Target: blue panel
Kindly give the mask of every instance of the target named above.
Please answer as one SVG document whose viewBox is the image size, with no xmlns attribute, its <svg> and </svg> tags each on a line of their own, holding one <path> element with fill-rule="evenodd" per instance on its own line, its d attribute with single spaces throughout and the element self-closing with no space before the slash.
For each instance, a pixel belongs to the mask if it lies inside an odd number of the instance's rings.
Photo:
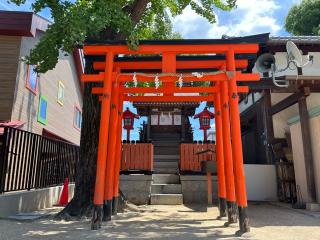
<svg viewBox="0 0 320 240">
<path fill-rule="evenodd" d="M 37 87 L 37 74 L 38 73 L 34 72 L 34 67 L 32 66 L 30 66 L 29 77 L 29 85 L 32 90 L 36 91 Z"/>
<path fill-rule="evenodd" d="M 40 112 L 40 117 L 45 120 L 46 120 L 47 104 L 47 102 L 43 99 L 41 99 Z"/>
</svg>

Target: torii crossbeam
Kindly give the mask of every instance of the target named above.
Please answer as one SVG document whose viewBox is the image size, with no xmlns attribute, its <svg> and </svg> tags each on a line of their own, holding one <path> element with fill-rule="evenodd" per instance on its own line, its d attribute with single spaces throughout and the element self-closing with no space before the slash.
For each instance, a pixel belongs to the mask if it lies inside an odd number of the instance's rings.
<svg viewBox="0 0 320 240">
<path fill-rule="evenodd" d="M 116 206 L 112 207 L 112 201 L 116 203 L 118 196 L 121 148 L 122 112 L 123 101 L 140 102 L 198 102 L 205 101 L 214 103 L 216 124 L 216 132 L 218 183 L 218 191 L 220 211 L 220 217 L 228 216 L 227 225 L 237 222 L 237 207 L 240 226 L 238 233 L 248 232 L 250 228 L 247 213 L 247 200 L 243 161 L 240 121 L 238 102 L 239 100 L 238 93 L 249 91 L 247 87 L 237 86 L 237 82 L 256 81 L 260 79 L 259 75 L 245 72 L 248 65 L 248 58 L 258 52 L 260 46 L 253 41 L 249 43 L 238 39 L 199 40 L 141 41 L 136 51 L 129 49 L 125 42 L 110 42 L 85 45 L 83 49 L 84 54 L 94 60 L 93 67 L 97 73 L 82 75 L 82 81 L 86 83 L 94 82 L 100 83 L 102 87 L 92 87 L 92 94 L 100 95 L 101 109 L 101 114 L 94 202 L 95 207 L 92 222 L 92 228 L 97 229 L 101 224 L 101 220 L 111 220 L 111 212 L 116 210 Z M 202 86 L 193 86 L 193 82 L 202 83 Z M 152 57 L 146 57 L 145 54 L 152 54 Z M 102 211 L 105 204 L 105 212 Z M 142 82 L 145 86 L 140 86 Z"/>
</svg>

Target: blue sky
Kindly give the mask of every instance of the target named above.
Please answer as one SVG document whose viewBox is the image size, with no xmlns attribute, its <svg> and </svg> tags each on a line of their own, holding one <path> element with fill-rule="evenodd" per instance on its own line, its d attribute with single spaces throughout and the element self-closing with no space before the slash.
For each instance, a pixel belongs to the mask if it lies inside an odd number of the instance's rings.
<svg viewBox="0 0 320 240">
<path fill-rule="evenodd" d="M 175 31 L 180 32 L 184 38 L 220 38 L 223 33 L 231 36 L 235 36 L 255 34 L 269 32 L 274 36 L 284 35 L 288 35 L 283 28 L 286 15 L 292 5 L 300 2 L 302 0 L 237 0 L 237 8 L 230 12 L 226 12 L 215 9 L 217 20 L 217 24 L 210 24 L 207 20 L 196 14 L 188 6 L 183 12 L 183 14 L 178 16 L 173 19 L 174 27 Z M 7 10 L 30 11 L 33 0 L 26 0 L 26 3 L 20 6 L 8 3 L 7 0 L 0 0 L 0 10 Z M 51 20 L 51 18 L 49 10 L 44 10 L 39 14 Z"/>
<path fill-rule="evenodd" d="M 219 10 L 215 10 L 217 23 L 211 24 L 203 18 L 195 14 L 189 7 L 184 10 L 183 14 L 174 18 L 173 22 L 175 31 L 180 32 L 184 38 L 219 38 L 224 34 L 231 36 L 240 36 L 270 32 L 272 36 L 289 35 L 284 29 L 285 18 L 291 6 L 300 2 L 300 0 L 237 0 L 237 8 L 230 12 L 226 12 Z"/>
<path fill-rule="evenodd" d="M 196 14 L 188 7 L 184 10 L 182 14 L 172 19 L 174 28 L 174 30 L 180 33 L 185 39 L 190 38 L 220 38 L 224 34 L 231 36 L 240 36 L 263 33 L 269 32 L 273 36 L 283 36 L 288 34 L 284 29 L 285 18 L 291 6 L 300 2 L 302 0 L 237 0 L 237 8 L 230 12 L 226 12 L 219 10 L 215 10 L 217 22 L 214 24 L 210 24 L 207 20 Z M 12 4 L 7 3 L 7 0 L 0 0 L 0 10 L 31 11 L 32 0 L 26 0 L 26 3 L 20 6 L 16 6 Z M 199 121 L 190 119 L 194 130 L 194 136 L 196 140 L 200 140 L 204 137 L 202 131 L 198 130 L 199 126 Z M 147 120 L 146 118 L 142 118 L 135 121 L 135 131 L 131 131 L 131 139 L 139 139 L 137 128 L 141 126 L 142 122 Z M 49 10 L 44 10 L 39 14 L 51 21 L 51 16 Z M 124 109 L 128 106 L 132 111 L 136 113 L 136 111 L 129 102 L 124 104 Z M 205 103 L 202 103 L 195 113 L 197 113 L 203 110 Z M 125 130 L 123 133 L 123 140 L 126 136 Z M 211 124 L 214 128 L 214 123 Z"/>
</svg>

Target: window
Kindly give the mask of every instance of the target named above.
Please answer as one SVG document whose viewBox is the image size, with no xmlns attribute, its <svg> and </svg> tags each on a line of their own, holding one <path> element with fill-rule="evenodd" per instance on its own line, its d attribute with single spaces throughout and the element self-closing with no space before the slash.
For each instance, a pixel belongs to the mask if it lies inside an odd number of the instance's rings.
<svg viewBox="0 0 320 240">
<path fill-rule="evenodd" d="M 131 126 L 132 125 L 132 121 L 131 118 L 124 118 L 124 126 Z"/>
<path fill-rule="evenodd" d="M 38 90 L 38 78 L 39 78 L 37 74 L 34 70 L 34 66 L 32 65 L 28 65 L 27 71 L 26 82 L 26 88 L 28 89 L 35 94 L 37 94 Z"/>
<path fill-rule="evenodd" d="M 58 87 L 57 102 L 61 105 L 63 105 L 64 101 L 64 85 L 60 80 L 58 83 Z"/>
<path fill-rule="evenodd" d="M 37 118 L 38 122 L 39 122 L 45 125 L 47 124 L 47 115 L 48 101 L 46 97 L 42 95 L 40 95 L 39 102 L 38 112 L 38 116 Z"/>
<path fill-rule="evenodd" d="M 75 107 L 74 118 L 74 127 L 78 129 L 81 129 L 82 121 L 82 113 L 80 109 L 80 107 L 79 109 L 76 105 Z"/>
<path fill-rule="evenodd" d="M 202 126 L 209 126 L 210 124 L 210 119 L 206 117 L 204 117 L 200 120 L 202 120 Z"/>
</svg>

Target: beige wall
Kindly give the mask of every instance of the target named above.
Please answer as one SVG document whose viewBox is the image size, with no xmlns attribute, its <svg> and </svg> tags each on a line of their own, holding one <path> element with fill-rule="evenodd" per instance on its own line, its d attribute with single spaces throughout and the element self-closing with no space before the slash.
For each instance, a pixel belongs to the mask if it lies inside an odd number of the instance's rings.
<svg viewBox="0 0 320 240">
<path fill-rule="evenodd" d="M 300 122 L 296 122 L 290 126 L 291 137 L 293 152 L 293 157 L 295 172 L 295 177 L 297 186 L 299 186 L 302 196 L 303 202 L 309 202 L 307 191 L 307 184 L 305 168 L 305 163 L 302 145 L 301 127 Z M 320 115 L 310 118 L 311 138 L 312 151 L 313 155 L 314 163 L 314 171 L 316 188 L 317 196 L 317 202 L 320 203 L 320 143 L 319 139 L 320 137 Z"/>
<path fill-rule="evenodd" d="M 44 74 L 40 74 L 39 81 L 39 90 L 37 95 L 34 94 L 26 88 L 26 84 L 25 82 L 27 71 L 27 65 L 21 61 L 19 63 L 16 81 L 16 87 L 13 101 L 14 105 L 11 118 L 13 120 L 20 120 L 25 121 L 24 129 L 36 133 L 41 134 L 43 128 L 56 134 L 69 141 L 79 144 L 80 140 L 80 131 L 74 127 L 73 123 L 74 119 L 74 105 L 78 106 L 82 109 L 82 97 L 77 76 L 74 62 L 72 56 L 61 54 L 59 58 L 59 61 L 55 68 Z M 48 98 L 48 107 L 47 116 L 48 122 L 46 126 L 37 121 L 39 98 L 40 93 Z M 39 40 L 42 33 L 38 32 L 37 33 L 35 38 L 23 37 L 21 44 L 20 57 L 26 56 Z M 65 99 L 63 107 L 57 102 L 58 80 L 62 81 L 65 87 Z"/>
<path fill-rule="evenodd" d="M 294 105 L 274 115 L 273 116 L 274 136 L 277 138 L 285 138 L 285 132 L 290 130 L 289 129 L 288 120 L 295 116 L 299 115 L 299 113 L 298 104 L 294 104 Z M 311 109 L 319 105 L 320 105 L 320 93 L 311 93 L 309 97 L 307 97 L 307 105 L 308 109 Z M 273 105 L 279 102 L 290 95 L 289 93 L 272 93 L 271 96 L 272 105 Z M 319 75 L 320 77 L 320 72 Z"/>
<path fill-rule="evenodd" d="M 311 138 L 312 150 L 314 162 L 314 170 L 316 186 L 317 196 L 317 202 L 320 203 L 320 116 L 318 116 L 310 119 L 310 125 L 312 130 L 311 133 Z"/>
<path fill-rule="evenodd" d="M 12 105 L 13 101 L 15 84 L 16 75 L 18 63 L 21 39 L 20 37 L 0 36 L 0 121 L 10 120 L 11 114 Z"/>
<path fill-rule="evenodd" d="M 297 188 L 297 191 L 300 192 L 302 197 L 302 201 L 304 202 L 308 202 L 309 201 L 307 191 L 307 184 L 305 166 L 304 156 L 302 144 L 301 128 L 300 124 L 295 124 L 290 126 L 291 137 L 292 147 L 293 159 L 295 175 L 295 179 Z M 297 194 L 300 195 L 299 193 Z"/>
<path fill-rule="evenodd" d="M 291 118 L 299 114 L 298 109 L 298 104 L 296 104 L 272 116 L 273 121 L 274 133 L 275 138 L 285 138 L 285 132 L 289 132 L 289 125 L 288 127 L 287 121 Z M 272 106 L 281 101 L 290 95 L 289 93 L 272 93 L 271 96 L 271 102 Z"/>
</svg>

